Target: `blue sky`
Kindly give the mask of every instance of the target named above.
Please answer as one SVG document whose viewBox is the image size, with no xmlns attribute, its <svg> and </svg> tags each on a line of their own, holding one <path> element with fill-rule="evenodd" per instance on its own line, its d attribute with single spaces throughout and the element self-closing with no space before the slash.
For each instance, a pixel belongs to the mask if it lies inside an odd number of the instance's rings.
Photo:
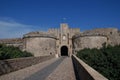
<svg viewBox="0 0 120 80">
<path fill-rule="evenodd" d="M 0 0 L 0 38 L 7 38 L 18 37 L 22 37 L 22 35 L 30 31 L 46 31 L 50 28 L 59 28 L 59 24 L 63 22 L 68 23 L 70 27 L 75 28 L 80 28 L 81 30 L 82 31 L 97 28 L 103 28 L 114 27 L 120 29 L 120 0 Z M 66 18 L 66 20 L 64 21 L 63 18 Z"/>
</svg>

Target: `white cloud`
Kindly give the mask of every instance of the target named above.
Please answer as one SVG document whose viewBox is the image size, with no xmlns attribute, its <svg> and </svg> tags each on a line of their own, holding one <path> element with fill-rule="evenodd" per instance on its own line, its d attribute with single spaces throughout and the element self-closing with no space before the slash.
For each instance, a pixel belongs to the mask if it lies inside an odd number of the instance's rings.
<svg viewBox="0 0 120 80">
<path fill-rule="evenodd" d="M 32 28 L 36 26 L 31 25 L 27 25 L 16 22 L 13 20 L 9 20 L 5 21 L 7 20 L 1 20 L 0 18 L 0 38 L 13 38 L 22 37 L 23 35 L 24 34 L 25 34 L 31 31 L 34 31 L 34 28 Z"/>
</svg>

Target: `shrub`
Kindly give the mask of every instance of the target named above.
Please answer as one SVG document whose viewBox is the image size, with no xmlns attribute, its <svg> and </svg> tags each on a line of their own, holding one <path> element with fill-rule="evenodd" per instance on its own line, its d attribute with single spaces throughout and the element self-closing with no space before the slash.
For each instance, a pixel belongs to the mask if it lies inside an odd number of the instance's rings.
<svg viewBox="0 0 120 80">
<path fill-rule="evenodd" d="M 8 59 L 17 58 L 23 57 L 27 57 L 34 56 L 30 53 L 25 51 L 24 52 L 19 49 L 18 47 L 8 46 L 1 44 L 0 45 L 0 60 Z"/>
<path fill-rule="evenodd" d="M 119 77 L 120 71 L 120 45 L 114 46 L 115 47 L 108 45 L 110 46 L 104 47 L 102 48 L 98 50 L 99 49 L 84 49 L 80 51 L 77 53 L 77 57 L 78 57 L 88 64 L 89 65 L 105 76 L 110 80 L 120 80 L 120 75 Z"/>
</svg>

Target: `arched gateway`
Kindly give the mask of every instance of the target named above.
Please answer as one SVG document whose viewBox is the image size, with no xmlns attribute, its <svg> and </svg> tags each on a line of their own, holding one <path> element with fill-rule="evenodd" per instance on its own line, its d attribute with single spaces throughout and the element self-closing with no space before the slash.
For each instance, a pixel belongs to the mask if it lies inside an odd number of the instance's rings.
<svg viewBox="0 0 120 80">
<path fill-rule="evenodd" d="M 61 49 L 61 56 L 68 56 L 68 47 L 66 46 L 62 46 Z"/>
<path fill-rule="evenodd" d="M 74 34 L 76 34 L 80 32 L 79 29 L 75 29 L 69 28 L 69 27 L 66 23 L 62 23 L 61 25 L 60 23 L 60 29 L 51 29 L 47 31 L 49 32 L 41 32 L 39 31 L 35 32 L 31 32 L 27 34 L 24 35 L 24 39 L 23 41 L 25 45 L 23 46 L 25 49 L 25 50 L 34 54 L 34 56 L 40 56 L 55 55 L 56 57 L 65 56 L 70 56 L 72 55 L 73 47 L 72 39 Z"/>
</svg>

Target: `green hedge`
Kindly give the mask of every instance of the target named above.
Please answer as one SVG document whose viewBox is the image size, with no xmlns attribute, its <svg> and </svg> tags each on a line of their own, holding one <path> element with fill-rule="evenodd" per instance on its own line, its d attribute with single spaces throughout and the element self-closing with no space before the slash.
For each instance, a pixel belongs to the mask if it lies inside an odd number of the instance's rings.
<svg viewBox="0 0 120 80">
<path fill-rule="evenodd" d="M 84 49 L 78 52 L 77 55 L 77 56 L 89 65 L 105 76 L 110 80 L 120 80 L 120 46 L 116 46 L 112 47 L 113 46 L 107 46 L 109 47 L 104 47 L 98 50 L 99 49 Z"/>
<path fill-rule="evenodd" d="M 21 51 L 18 47 L 9 46 L 3 45 L 5 44 L 0 44 L 0 60 L 8 59 L 17 58 L 23 57 L 27 57 L 34 56 L 30 53 L 25 51 Z"/>
</svg>

